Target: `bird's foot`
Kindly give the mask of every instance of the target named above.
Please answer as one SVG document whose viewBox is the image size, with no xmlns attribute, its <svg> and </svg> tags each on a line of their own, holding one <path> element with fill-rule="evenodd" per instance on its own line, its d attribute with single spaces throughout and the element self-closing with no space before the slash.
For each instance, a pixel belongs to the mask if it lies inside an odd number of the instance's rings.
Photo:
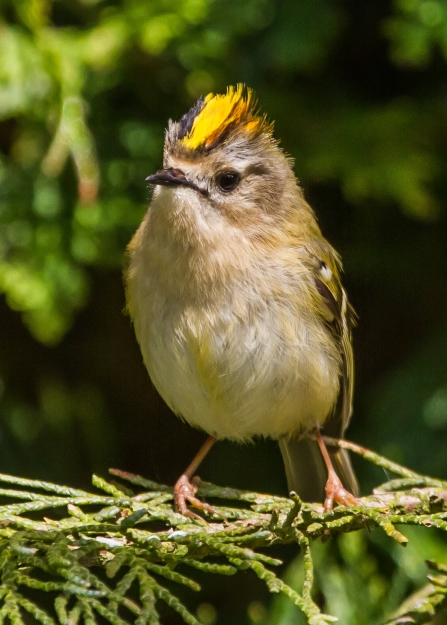
<svg viewBox="0 0 447 625">
<path fill-rule="evenodd" d="M 177 511 L 186 517 L 199 519 L 203 521 L 203 518 L 190 510 L 187 505 L 188 504 L 198 509 L 214 515 L 221 516 L 212 506 L 202 501 L 195 496 L 200 482 L 200 478 L 195 477 L 190 481 L 187 476 L 183 473 L 174 486 L 174 504 Z"/>
<path fill-rule="evenodd" d="M 325 489 L 326 497 L 324 504 L 324 509 L 326 513 L 332 511 L 334 502 L 344 506 L 356 506 L 362 503 L 348 491 L 344 487 L 340 479 L 334 470 L 330 468 L 328 478 Z"/>
</svg>

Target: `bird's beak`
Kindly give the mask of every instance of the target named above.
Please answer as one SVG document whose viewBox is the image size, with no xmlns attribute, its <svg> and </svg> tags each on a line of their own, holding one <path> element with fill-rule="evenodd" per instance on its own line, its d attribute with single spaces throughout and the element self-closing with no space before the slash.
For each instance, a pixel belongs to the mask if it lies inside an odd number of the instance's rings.
<svg viewBox="0 0 447 625">
<path fill-rule="evenodd" d="M 208 194 L 206 190 L 199 187 L 195 184 L 188 180 L 181 170 L 173 168 L 169 168 L 165 169 L 162 169 L 146 178 L 146 181 L 154 185 L 169 186 L 175 187 L 178 186 L 185 186 L 193 189 L 204 195 Z"/>
</svg>

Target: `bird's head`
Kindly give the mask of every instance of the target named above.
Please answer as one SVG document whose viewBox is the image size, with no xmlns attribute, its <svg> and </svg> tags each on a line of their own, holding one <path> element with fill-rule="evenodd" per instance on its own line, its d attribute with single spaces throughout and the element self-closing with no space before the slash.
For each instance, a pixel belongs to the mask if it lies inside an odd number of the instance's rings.
<svg viewBox="0 0 447 625">
<path fill-rule="evenodd" d="M 282 201 L 283 196 L 296 194 L 296 183 L 291 167 L 291 161 L 283 152 L 272 135 L 273 125 L 258 111 L 256 99 L 251 89 L 241 85 L 228 88 L 225 94 L 209 94 L 201 99 L 177 122 L 170 121 L 165 140 L 163 169 L 147 178 L 148 182 L 158 186 L 153 198 L 168 193 L 172 201 L 178 205 L 192 206 L 205 215 L 219 215 L 238 227 L 279 217 L 282 207 L 290 203 Z"/>
</svg>

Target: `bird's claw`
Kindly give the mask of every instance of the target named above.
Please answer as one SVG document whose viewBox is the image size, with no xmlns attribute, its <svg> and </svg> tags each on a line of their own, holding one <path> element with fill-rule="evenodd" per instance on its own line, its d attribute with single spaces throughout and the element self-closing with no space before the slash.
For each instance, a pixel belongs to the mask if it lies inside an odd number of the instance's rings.
<svg viewBox="0 0 447 625">
<path fill-rule="evenodd" d="M 199 478 L 195 477 L 191 482 L 184 473 L 176 483 L 174 487 L 174 504 L 177 511 L 185 517 L 203 520 L 204 519 L 189 509 L 187 504 L 213 515 L 221 516 L 215 509 L 214 507 L 202 501 L 195 496 L 200 482 Z"/>
<path fill-rule="evenodd" d="M 324 504 L 324 509 L 326 513 L 332 511 L 334 502 L 344 506 L 355 506 L 360 505 L 361 502 L 348 491 L 344 487 L 340 479 L 334 470 L 330 470 L 325 489 L 326 497 Z"/>
</svg>

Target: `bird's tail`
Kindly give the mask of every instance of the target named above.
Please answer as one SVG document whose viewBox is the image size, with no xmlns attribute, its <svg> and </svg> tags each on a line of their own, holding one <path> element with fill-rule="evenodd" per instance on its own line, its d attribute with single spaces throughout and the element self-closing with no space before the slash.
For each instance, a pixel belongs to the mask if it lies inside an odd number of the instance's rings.
<svg viewBox="0 0 447 625">
<path fill-rule="evenodd" d="M 317 442 L 309 439 L 303 439 L 299 440 L 287 438 L 280 438 L 279 443 L 284 463 L 289 491 L 295 491 L 304 502 L 323 502 L 325 498 L 325 487 L 328 475 L 326 467 Z M 354 473 L 349 456 L 347 451 L 336 447 L 328 448 L 333 465 L 345 488 L 356 497 L 359 490 L 357 480 Z"/>
</svg>

